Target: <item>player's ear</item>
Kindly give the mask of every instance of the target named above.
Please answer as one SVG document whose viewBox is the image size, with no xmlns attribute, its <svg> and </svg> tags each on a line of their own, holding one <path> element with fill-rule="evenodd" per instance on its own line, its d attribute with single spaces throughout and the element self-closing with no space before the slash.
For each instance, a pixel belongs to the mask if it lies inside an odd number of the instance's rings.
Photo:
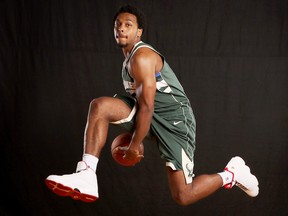
<svg viewBox="0 0 288 216">
<path fill-rule="evenodd" d="M 138 29 L 137 36 L 137 37 L 141 37 L 143 32 L 143 29 Z"/>
</svg>

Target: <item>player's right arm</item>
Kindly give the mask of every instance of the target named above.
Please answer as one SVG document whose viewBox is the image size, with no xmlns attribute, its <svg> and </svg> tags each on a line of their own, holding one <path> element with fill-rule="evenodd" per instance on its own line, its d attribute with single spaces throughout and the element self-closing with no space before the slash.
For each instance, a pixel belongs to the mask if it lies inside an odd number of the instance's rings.
<svg viewBox="0 0 288 216">
<path fill-rule="evenodd" d="M 156 67 L 155 53 L 149 49 L 145 48 L 142 48 L 134 54 L 133 58 L 130 61 L 130 73 L 135 81 L 136 85 L 136 95 L 138 103 L 138 109 L 137 113 L 134 133 L 129 147 L 126 153 L 126 158 L 133 157 L 138 153 L 140 143 L 143 141 L 149 130 L 154 110 L 154 102 L 156 91 L 155 66 Z"/>
</svg>

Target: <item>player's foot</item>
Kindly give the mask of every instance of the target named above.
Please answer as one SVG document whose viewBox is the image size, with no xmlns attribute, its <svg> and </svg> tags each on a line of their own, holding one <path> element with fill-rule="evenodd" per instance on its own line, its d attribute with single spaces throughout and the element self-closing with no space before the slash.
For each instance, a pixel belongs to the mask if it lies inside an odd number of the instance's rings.
<svg viewBox="0 0 288 216">
<path fill-rule="evenodd" d="M 92 202 L 98 199 L 98 188 L 97 179 L 96 175 L 94 171 L 88 167 L 86 163 L 80 160 L 77 165 L 76 173 L 68 175 L 61 175 L 63 176 L 56 175 L 52 175 L 48 176 L 45 182 L 48 188 L 58 195 L 63 196 L 69 196 L 76 200 L 81 200 L 85 202 Z"/>
<path fill-rule="evenodd" d="M 233 177 L 232 182 L 224 186 L 225 188 L 230 189 L 235 185 L 244 191 L 250 196 L 253 197 L 257 196 L 259 192 L 258 181 L 256 177 L 250 172 L 250 168 L 247 166 L 242 158 L 238 156 L 236 156 L 231 159 L 226 166 L 224 170 L 229 172 L 232 173 Z"/>
</svg>

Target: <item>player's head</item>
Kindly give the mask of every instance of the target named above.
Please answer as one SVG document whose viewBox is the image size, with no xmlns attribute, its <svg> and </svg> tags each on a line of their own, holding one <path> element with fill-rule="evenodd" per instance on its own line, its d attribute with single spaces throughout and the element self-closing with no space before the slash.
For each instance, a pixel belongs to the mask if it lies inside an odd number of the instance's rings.
<svg viewBox="0 0 288 216">
<path fill-rule="evenodd" d="M 114 34 L 117 44 L 122 48 L 132 46 L 139 41 L 140 41 L 145 27 L 145 19 L 143 13 L 142 13 L 136 8 L 129 5 L 128 5 L 121 7 L 115 15 L 114 20 Z"/>
<path fill-rule="evenodd" d="M 129 13 L 134 15 L 137 19 L 138 28 L 141 29 L 142 29 L 142 35 L 146 27 L 146 19 L 144 13 L 143 13 L 137 8 L 130 5 L 125 5 L 121 7 L 120 7 L 118 11 L 116 13 L 113 20 L 113 24 L 115 24 L 115 22 L 119 14 L 124 13 Z"/>
</svg>

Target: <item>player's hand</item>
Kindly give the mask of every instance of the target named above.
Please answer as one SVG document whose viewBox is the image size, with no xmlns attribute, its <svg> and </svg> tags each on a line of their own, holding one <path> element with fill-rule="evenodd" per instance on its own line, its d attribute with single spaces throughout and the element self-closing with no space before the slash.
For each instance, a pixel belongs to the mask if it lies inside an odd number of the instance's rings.
<svg viewBox="0 0 288 216">
<path fill-rule="evenodd" d="M 129 160 L 134 160 L 144 158 L 144 155 L 139 154 L 139 151 L 133 150 L 128 147 L 119 147 L 120 152 L 121 151 L 123 151 L 124 155 L 123 156 L 124 159 Z"/>
</svg>

